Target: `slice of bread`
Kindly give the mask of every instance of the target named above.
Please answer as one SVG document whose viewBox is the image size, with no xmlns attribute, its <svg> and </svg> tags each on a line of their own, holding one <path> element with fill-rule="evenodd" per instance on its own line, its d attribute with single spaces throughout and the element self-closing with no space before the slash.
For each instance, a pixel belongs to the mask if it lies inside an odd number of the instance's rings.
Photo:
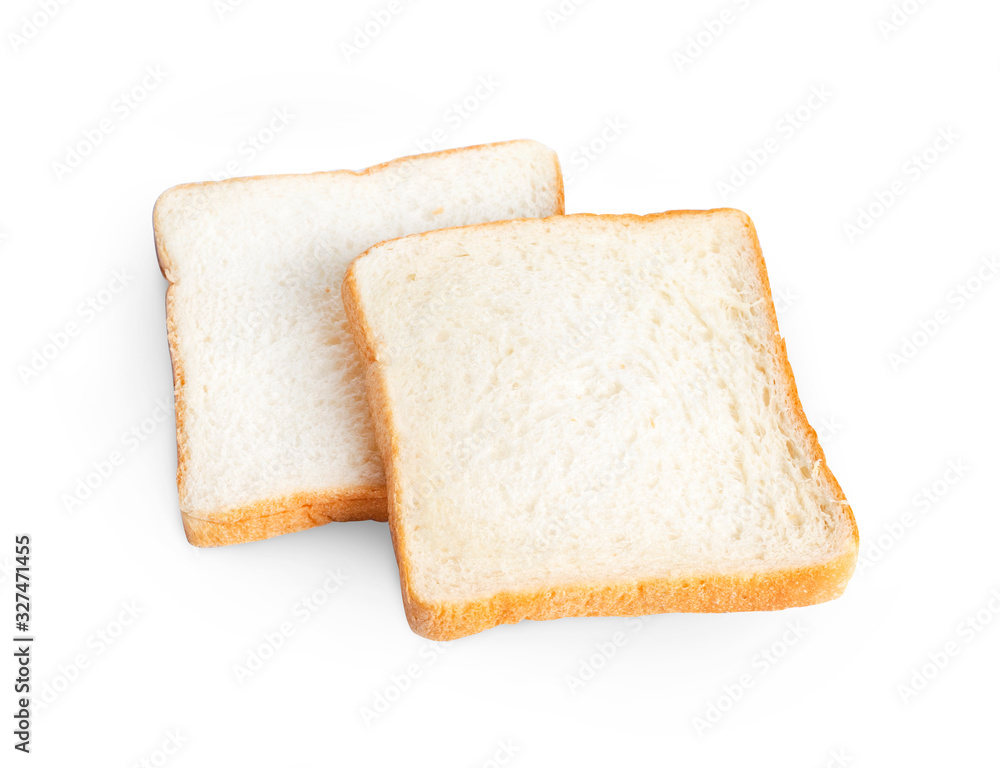
<svg viewBox="0 0 1000 768">
<path fill-rule="evenodd" d="M 368 170 L 243 178 L 171 188 L 157 200 L 153 218 L 159 266 L 167 280 L 167 323 L 174 378 L 177 425 L 179 499 L 186 533 L 192 545 L 210 546 L 257 540 L 338 520 L 387 519 L 385 480 L 365 399 L 359 359 L 346 325 L 338 290 L 349 261 L 376 242 L 431 229 L 524 216 L 547 216 L 563 212 L 562 181 L 556 153 L 533 141 L 515 141 L 400 159 Z"/>
<path fill-rule="evenodd" d="M 841 594 L 854 568 L 859 543 L 855 521 L 802 409 L 777 323 L 763 260 L 752 222 L 738 210 L 670 212 L 651 216 L 569 216 L 488 224 L 423 234 L 377 245 L 352 263 L 342 288 L 348 319 L 365 363 L 368 394 L 388 478 L 390 520 L 408 620 L 416 633 L 443 641 L 503 623 L 581 615 L 635 615 L 655 612 L 772 610 L 830 600 Z"/>
</svg>

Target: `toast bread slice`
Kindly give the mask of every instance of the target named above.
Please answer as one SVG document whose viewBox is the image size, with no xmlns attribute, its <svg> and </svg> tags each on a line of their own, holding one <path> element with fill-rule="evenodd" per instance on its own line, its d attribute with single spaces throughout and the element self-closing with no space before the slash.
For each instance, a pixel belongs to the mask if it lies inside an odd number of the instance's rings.
<svg viewBox="0 0 1000 768">
<path fill-rule="evenodd" d="M 347 318 L 364 362 L 367 390 L 388 481 L 390 522 L 407 619 L 416 633 L 437 640 L 453 639 L 504 623 L 569 616 L 774 610 L 832 600 L 843 592 L 856 564 L 859 537 L 853 514 L 803 411 L 778 325 L 762 254 L 752 221 L 740 211 L 722 209 L 635 216 L 576 215 L 486 224 L 423 234 L 377 245 L 351 263 L 342 288 Z"/>
<path fill-rule="evenodd" d="M 168 285 L 166 300 L 168 339 L 173 369 L 177 431 L 179 500 L 186 537 L 195 546 L 215 546 L 263 539 L 335 521 L 387 519 L 384 477 L 364 397 L 360 365 L 343 316 L 338 289 L 349 261 L 375 242 L 425 230 L 519 216 L 547 216 L 563 212 L 563 183 L 556 154 L 536 141 L 513 141 L 408 157 L 363 170 L 239 178 L 173 187 L 158 198 L 153 217 L 157 258 Z"/>
</svg>

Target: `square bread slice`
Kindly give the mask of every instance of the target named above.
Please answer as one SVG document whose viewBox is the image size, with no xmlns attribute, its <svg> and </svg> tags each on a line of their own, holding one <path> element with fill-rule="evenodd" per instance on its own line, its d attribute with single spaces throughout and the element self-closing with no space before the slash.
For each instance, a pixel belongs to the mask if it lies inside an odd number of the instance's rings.
<svg viewBox="0 0 1000 768">
<path fill-rule="evenodd" d="M 203 547 L 257 540 L 338 520 L 387 519 L 385 481 L 366 402 L 359 359 L 346 325 L 338 290 L 350 260 L 379 241 L 431 229 L 519 217 L 548 216 L 563 212 L 563 187 L 556 153 L 536 142 L 516 141 L 405 158 L 359 172 L 345 171 L 243 178 L 171 188 L 158 199 L 154 212 L 155 241 L 160 267 L 167 280 L 167 328 L 174 373 L 180 509 L 189 542 Z"/>
<path fill-rule="evenodd" d="M 770 610 L 827 601 L 842 594 L 855 566 L 859 540 L 853 514 L 803 413 L 778 327 L 765 268 L 752 222 L 738 210 L 713 210 L 630 216 L 577 215 L 441 230 L 377 245 L 352 263 L 342 287 L 347 316 L 364 361 L 368 394 L 388 477 L 390 521 L 408 621 L 417 633 L 433 639 L 453 639 L 503 623 L 568 616 Z"/>
</svg>

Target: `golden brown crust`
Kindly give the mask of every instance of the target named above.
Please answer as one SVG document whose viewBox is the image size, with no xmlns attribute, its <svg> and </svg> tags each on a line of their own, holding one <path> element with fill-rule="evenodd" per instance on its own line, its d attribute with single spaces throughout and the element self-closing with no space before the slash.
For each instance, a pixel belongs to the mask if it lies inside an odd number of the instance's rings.
<svg viewBox="0 0 1000 768">
<path fill-rule="evenodd" d="M 184 485 L 186 476 L 186 469 L 189 456 L 185 430 L 186 412 L 186 402 L 183 395 L 185 384 L 185 379 L 182 360 L 177 344 L 177 334 L 173 306 L 173 286 L 169 285 L 166 292 L 166 321 L 168 332 L 168 344 L 172 366 L 174 394 L 177 443 L 177 481 L 180 500 L 186 496 Z"/>
<path fill-rule="evenodd" d="M 178 456 L 177 481 L 184 527 L 189 543 L 198 546 L 215 546 L 259 540 L 336 521 L 372 520 L 386 522 L 387 514 L 384 488 L 331 489 L 257 501 L 233 510 L 202 513 L 185 509 L 185 485 L 189 453 L 185 428 L 186 407 L 184 394 L 185 380 L 174 319 L 171 288 L 176 281 L 172 262 L 165 246 L 161 228 L 161 201 L 177 190 L 264 178 L 264 175 L 178 185 L 162 193 L 154 205 L 153 224 L 156 255 L 161 272 L 170 283 L 166 296 L 166 317 L 169 349 L 173 372 Z M 308 175 L 349 175 L 361 177 L 419 158 L 439 157 L 518 143 L 526 140 L 515 140 L 452 149 L 420 155 L 410 155 L 361 170 L 323 171 Z M 553 151 L 558 186 L 557 212 L 564 213 L 564 186 L 558 159 Z M 304 174 L 285 174 L 282 176 L 298 176 Z"/>
<path fill-rule="evenodd" d="M 261 540 L 337 521 L 373 520 L 383 522 L 387 520 L 385 488 L 355 489 L 339 493 L 330 491 L 297 493 L 284 497 L 264 500 L 223 513 L 214 513 L 203 517 L 182 512 L 182 520 L 188 541 L 195 546 L 210 547 Z"/>
<path fill-rule="evenodd" d="M 406 548 L 403 531 L 400 526 L 393 524 L 392 511 L 398 508 L 398 484 L 395 477 L 395 462 L 385 462 L 385 457 L 398 457 L 398 449 L 396 435 L 392 428 L 392 411 L 385 378 L 376 362 L 375 344 L 369 328 L 362 318 L 354 269 L 355 260 L 349 267 L 342 285 L 342 297 L 348 324 L 361 358 L 365 377 L 366 393 L 373 419 L 377 445 L 382 456 L 385 469 L 387 500 L 387 515 L 394 552 L 396 556 L 405 608 L 408 619 L 412 622 L 410 604 L 412 593 L 409 583 L 409 563 L 402 555 Z"/>
<path fill-rule="evenodd" d="M 753 224 L 745 213 L 731 209 L 716 209 L 708 211 L 671 211 L 647 216 L 578 214 L 572 216 L 631 222 L 686 215 L 739 215 L 754 247 L 753 259 L 774 340 L 772 351 L 780 377 L 777 382 L 814 461 L 820 461 L 821 476 L 827 483 L 834 498 L 840 501 L 853 536 L 841 554 L 828 562 L 807 566 L 737 574 L 718 574 L 677 578 L 648 578 L 630 582 L 569 584 L 551 588 L 499 593 L 477 600 L 434 604 L 422 601 L 412 588 L 405 535 L 399 522 L 399 490 L 394 469 L 399 457 L 386 381 L 378 364 L 375 343 L 365 319 L 353 269 L 364 253 L 349 266 L 342 290 L 349 326 L 364 362 L 368 396 L 387 476 L 390 529 L 399 569 L 405 611 L 412 630 L 433 640 L 451 640 L 501 624 L 575 616 L 629 616 L 669 612 L 719 612 L 781 609 L 816 604 L 841 596 L 856 566 L 859 539 L 855 519 L 841 488 L 827 466 L 815 432 L 804 415 L 778 326 L 764 260 Z M 479 228 L 503 227 L 508 221 L 474 225 Z M 408 237 L 426 238 L 429 232 Z"/>
<path fill-rule="evenodd" d="M 553 156 L 555 175 L 558 184 L 556 202 L 556 211 L 554 215 L 565 215 L 565 186 L 560 163 L 557 155 L 553 151 Z"/>
<path fill-rule="evenodd" d="M 829 562 L 809 567 L 732 575 L 710 575 L 680 579 L 652 578 L 620 583 L 583 583 L 517 593 L 505 592 L 471 602 L 425 605 L 404 591 L 404 602 L 409 623 L 415 632 L 435 641 L 455 639 L 498 625 L 526 620 L 545 620 L 571 616 L 630 616 L 674 612 L 703 612 L 768 611 L 810 605 L 835 599 L 842 593 L 853 570 L 856 553 L 848 552 Z"/>
</svg>

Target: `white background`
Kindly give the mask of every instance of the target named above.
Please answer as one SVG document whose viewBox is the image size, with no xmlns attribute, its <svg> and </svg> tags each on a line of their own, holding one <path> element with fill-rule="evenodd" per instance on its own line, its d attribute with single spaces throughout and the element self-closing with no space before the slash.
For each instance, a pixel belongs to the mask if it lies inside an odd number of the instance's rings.
<svg viewBox="0 0 1000 768">
<path fill-rule="evenodd" d="M 35 696 L 60 692 L 35 718 L 31 756 L 13 754 L 13 718 L 4 717 L 3 765 L 161 765 L 172 735 L 182 742 L 170 766 L 489 765 L 497 757 L 517 766 L 638 764 L 767 766 L 996 764 L 1000 630 L 997 494 L 999 277 L 980 282 L 981 258 L 998 254 L 998 5 L 987 1 L 908 3 L 892 31 L 890 1 L 661 3 L 591 0 L 554 25 L 553 3 L 400 1 L 388 25 L 350 58 L 341 46 L 388 3 L 248 0 L 223 15 L 212 1 L 52 3 L 9 0 L 0 19 L 2 313 L 5 507 L 0 534 L 3 713 L 12 713 L 13 535 L 31 533 Z M 138 443 L 122 439 L 172 397 L 161 279 L 149 219 L 156 196 L 172 184 L 209 178 L 237 159 L 240 175 L 359 168 L 413 152 L 440 127 L 439 148 L 526 137 L 557 148 L 568 176 L 567 212 L 642 212 L 729 205 L 747 210 L 757 225 L 800 393 L 859 522 L 864 568 L 835 603 L 771 614 L 655 616 L 636 628 L 622 618 L 562 620 L 502 627 L 442 646 L 425 643 L 405 623 L 388 530 L 377 523 L 336 524 L 259 543 L 199 551 L 185 542 L 177 509 L 173 412 Z M 68 511 L 64 496 L 115 449 L 124 459 L 85 502 Z M 252 158 L 240 145 L 266 126 L 275 108 L 291 113 L 289 124 Z M 772 153 L 729 195 L 718 184 L 770 138 Z M 853 237 L 844 229 L 898 180 L 906 190 Z M 102 120 L 112 128 L 75 169 L 56 167 Z M 22 368 L 72 321 L 80 331 L 33 375 Z M 285 622 L 291 634 L 249 678 L 236 674 Z M 129 283 L 92 317 L 78 308 L 111 283 L 117 269 Z M 454 110 L 484 77 L 498 84 L 462 119 Z M 915 697 L 898 688 L 925 674 L 932 677 Z M 323 591 L 330 569 L 348 578 L 341 589 Z M 942 153 L 931 148 L 940 130 L 957 135 Z M 131 108 L 120 97 L 138 86 L 143 100 Z M 395 701 L 366 723 L 380 695 Z M 931 159 L 922 170 L 910 158 L 926 151 Z M 828 95 L 804 107 L 813 88 Z M 802 107 L 797 129 L 785 116 Z"/>
</svg>

